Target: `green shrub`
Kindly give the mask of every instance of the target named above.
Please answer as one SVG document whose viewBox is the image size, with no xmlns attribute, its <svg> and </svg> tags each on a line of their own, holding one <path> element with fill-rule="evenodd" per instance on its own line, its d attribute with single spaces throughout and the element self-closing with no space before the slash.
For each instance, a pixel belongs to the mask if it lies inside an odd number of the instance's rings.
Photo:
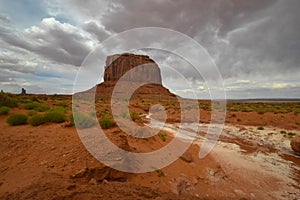
<svg viewBox="0 0 300 200">
<path fill-rule="evenodd" d="M 112 120 L 106 116 L 102 116 L 99 120 L 99 122 L 100 126 L 104 129 L 107 129 L 113 126 L 114 124 Z"/>
<path fill-rule="evenodd" d="M 97 121 L 93 118 L 89 116 L 79 112 L 74 112 L 70 120 L 71 124 L 73 122 L 71 121 L 72 119 L 77 128 L 81 129 L 86 128 L 92 127 L 92 126 L 96 124 Z"/>
<path fill-rule="evenodd" d="M 33 117 L 29 118 L 28 123 L 32 125 L 33 126 L 38 126 L 44 124 L 46 121 L 44 115 L 38 114 L 34 115 Z"/>
<path fill-rule="evenodd" d="M 48 105 L 47 107 L 47 105 L 36 102 L 28 102 L 30 103 L 25 103 L 23 106 L 24 109 L 31 110 L 35 110 L 39 112 L 42 112 L 46 111 L 50 109 Z"/>
<path fill-rule="evenodd" d="M 287 132 L 283 130 L 281 130 L 280 133 L 282 134 L 286 134 Z"/>
<path fill-rule="evenodd" d="M 261 126 L 256 129 L 260 130 L 264 130 L 264 127 Z"/>
<path fill-rule="evenodd" d="M 289 132 L 288 135 L 291 136 L 295 136 L 296 134 L 297 133 Z"/>
<path fill-rule="evenodd" d="M 23 114 L 14 114 L 9 116 L 8 116 L 6 120 L 7 123 L 13 126 L 18 125 L 27 124 L 27 116 Z"/>
<path fill-rule="evenodd" d="M 158 135 L 161 139 L 161 140 L 165 142 L 166 140 L 166 134 L 162 133 L 158 133 Z"/>
<path fill-rule="evenodd" d="M 58 123 L 65 122 L 65 118 L 66 118 L 65 114 L 63 112 L 57 111 L 53 110 L 55 111 L 50 111 L 45 113 L 44 116 L 46 122 L 51 122 Z"/>
<path fill-rule="evenodd" d="M 6 94 L 4 93 L 0 93 L 0 107 L 5 106 L 12 108 L 13 107 L 17 107 L 17 105 L 18 105 L 16 100 L 14 98 L 10 97 Z"/>
<path fill-rule="evenodd" d="M 37 111 L 33 110 L 29 110 L 27 113 L 28 116 L 31 117 L 35 115 L 37 115 Z"/>
<path fill-rule="evenodd" d="M 10 109 L 8 107 L 4 106 L 3 106 L 1 107 L 0 108 L 0 115 L 4 115 L 8 114 L 8 113 Z"/>
<path fill-rule="evenodd" d="M 134 112 L 130 112 L 130 116 L 133 121 L 136 121 L 141 122 L 142 121 L 141 118 L 137 112 L 133 111 Z"/>
<path fill-rule="evenodd" d="M 66 102 L 60 102 L 56 104 L 57 106 L 64 107 L 64 108 L 68 107 L 68 103 Z"/>
</svg>

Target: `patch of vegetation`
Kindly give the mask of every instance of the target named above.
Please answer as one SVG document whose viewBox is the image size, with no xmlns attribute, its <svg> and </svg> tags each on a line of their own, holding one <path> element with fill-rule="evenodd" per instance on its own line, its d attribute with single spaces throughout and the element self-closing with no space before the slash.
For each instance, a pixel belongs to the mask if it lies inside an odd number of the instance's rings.
<svg viewBox="0 0 300 200">
<path fill-rule="evenodd" d="M 239 122 L 243 121 L 242 120 L 238 118 L 237 121 Z"/>
<path fill-rule="evenodd" d="M 236 114 L 231 114 L 231 117 L 235 118 L 236 116 Z"/>
<path fill-rule="evenodd" d="M 49 111 L 44 114 L 45 121 L 47 122 L 51 122 L 58 123 L 65 122 L 66 118 L 65 120 L 66 117 L 64 113 L 56 110 L 52 110 L 54 111 Z"/>
<path fill-rule="evenodd" d="M 8 94 L 4 93 L 0 93 L 0 107 L 4 106 L 12 108 L 15 107 L 19 106 L 18 105 L 16 99 L 9 96 Z"/>
<path fill-rule="evenodd" d="M 1 107 L 0 108 L 0 115 L 4 115 L 8 114 L 8 113 L 10 109 L 8 107 L 4 106 L 3 106 Z"/>
<path fill-rule="evenodd" d="M 290 132 L 287 134 L 292 137 L 296 135 L 296 133 Z"/>
<path fill-rule="evenodd" d="M 283 130 L 281 130 L 280 133 L 282 134 L 286 134 L 287 132 Z"/>
<path fill-rule="evenodd" d="M 262 126 L 260 126 L 256 129 L 260 130 L 264 130 L 264 127 Z"/>
<path fill-rule="evenodd" d="M 142 122 L 142 120 L 138 113 L 134 111 L 132 111 L 131 113 L 130 111 L 130 116 L 133 121 Z"/>
<path fill-rule="evenodd" d="M 38 126 L 44 124 L 46 121 L 45 117 L 43 116 L 45 115 L 37 114 L 35 115 L 30 118 L 29 117 L 28 123 L 33 126 Z"/>
<path fill-rule="evenodd" d="M 87 128 L 91 127 L 96 124 L 97 121 L 95 119 L 88 115 L 86 115 L 80 112 L 74 112 L 72 116 L 71 118 L 70 116 L 70 123 L 72 123 L 76 125 L 76 127 L 80 129 Z M 73 119 L 73 123 L 72 121 Z"/>
<path fill-rule="evenodd" d="M 28 116 L 31 117 L 38 114 L 37 111 L 33 110 L 29 110 L 27 113 Z"/>
<path fill-rule="evenodd" d="M 106 116 L 102 116 L 101 118 L 100 116 L 99 122 L 100 126 L 102 127 L 100 128 L 107 129 L 111 127 L 114 126 L 114 122 L 108 117 Z"/>
<path fill-rule="evenodd" d="M 10 125 L 13 126 L 27 124 L 27 119 L 28 119 L 26 115 L 22 114 L 14 114 L 12 115 L 11 115 L 6 118 L 6 122 Z"/>
<path fill-rule="evenodd" d="M 158 136 L 159 136 L 161 140 L 165 142 L 166 140 L 166 134 L 160 132 L 159 134 L 158 132 Z"/>
<path fill-rule="evenodd" d="M 68 103 L 66 102 L 60 102 L 55 105 L 65 108 L 68 107 Z"/>
<path fill-rule="evenodd" d="M 23 106 L 24 109 L 29 110 L 34 110 L 39 112 L 43 112 L 49 110 L 50 108 L 50 107 L 44 104 L 42 104 L 38 102 L 28 102 L 30 103 L 25 103 Z"/>
</svg>

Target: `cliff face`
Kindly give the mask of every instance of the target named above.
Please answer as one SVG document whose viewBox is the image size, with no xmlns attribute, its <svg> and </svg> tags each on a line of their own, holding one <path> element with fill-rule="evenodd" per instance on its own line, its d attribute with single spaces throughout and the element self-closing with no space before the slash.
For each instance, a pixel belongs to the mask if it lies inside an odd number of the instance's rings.
<svg viewBox="0 0 300 200">
<path fill-rule="evenodd" d="M 158 66 L 149 56 L 145 55 L 138 55 L 125 53 L 123 54 L 118 54 L 107 57 L 105 70 L 104 77 L 104 82 L 111 81 L 115 82 L 119 80 L 126 72 L 130 71 L 126 79 L 125 80 L 137 82 L 142 82 L 149 81 L 156 84 L 162 85 L 160 70 Z M 133 70 L 130 70 L 138 66 L 142 66 Z"/>
</svg>

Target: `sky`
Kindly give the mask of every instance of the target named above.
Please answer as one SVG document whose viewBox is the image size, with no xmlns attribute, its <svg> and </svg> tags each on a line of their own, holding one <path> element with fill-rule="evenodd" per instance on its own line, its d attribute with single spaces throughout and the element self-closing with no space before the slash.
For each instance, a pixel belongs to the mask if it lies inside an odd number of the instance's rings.
<svg viewBox="0 0 300 200">
<path fill-rule="evenodd" d="M 65 94 L 72 94 L 74 81 L 77 73 L 86 57 L 104 41 L 123 32 L 136 28 L 151 27 L 159 27 L 177 31 L 190 37 L 200 44 L 207 52 L 218 69 L 222 78 L 227 99 L 276 98 L 300 98 L 300 23 L 299 0 L 197 0 L 117 0 L 113 1 L 77 0 L 16 0 L 12 1 L 0 0 L 0 88 L 6 92 L 20 93 L 22 88 L 26 89 L 28 93 Z M 183 97 L 192 97 L 192 93 L 196 93 L 197 98 L 210 98 L 205 79 L 210 77 L 202 77 L 194 73 L 193 66 L 179 57 L 158 51 L 150 51 L 140 51 L 160 58 L 157 61 L 160 67 L 169 67 L 169 71 L 162 70 L 163 84 L 173 92 Z M 178 77 L 178 72 L 188 80 L 189 87 Z"/>
</svg>

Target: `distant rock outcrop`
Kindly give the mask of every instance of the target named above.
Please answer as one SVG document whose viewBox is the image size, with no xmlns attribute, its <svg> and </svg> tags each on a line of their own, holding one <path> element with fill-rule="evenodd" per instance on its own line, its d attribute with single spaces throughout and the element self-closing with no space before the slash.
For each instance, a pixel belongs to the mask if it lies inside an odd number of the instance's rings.
<svg viewBox="0 0 300 200">
<path fill-rule="evenodd" d="M 22 87 L 21 93 L 22 95 L 26 95 L 26 90 L 23 88 Z"/>
<path fill-rule="evenodd" d="M 98 85 L 97 86 L 96 91 L 97 97 L 104 98 L 110 98 L 116 84 L 121 77 L 128 72 L 127 77 L 122 79 L 129 82 L 123 85 L 125 91 L 127 89 L 133 85 L 137 82 L 150 83 L 144 85 L 140 87 L 136 90 L 131 98 L 134 99 L 138 98 L 141 99 L 150 99 L 165 100 L 176 99 L 176 95 L 172 94 L 169 90 L 164 87 L 163 88 L 161 75 L 159 67 L 148 55 L 138 55 L 126 53 L 113 55 L 107 57 L 104 75 L 104 82 Z"/>
<path fill-rule="evenodd" d="M 104 81 L 118 81 L 126 72 L 131 71 L 125 80 L 137 82 L 146 82 L 146 81 L 161 85 L 162 84 L 160 70 L 158 66 L 149 56 L 145 55 L 138 55 L 126 53 L 122 54 L 118 54 L 107 57 L 105 70 L 104 77 Z M 138 66 L 142 66 L 139 68 L 135 68 Z M 136 69 L 129 71 L 134 68 Z"/>
</svg>

